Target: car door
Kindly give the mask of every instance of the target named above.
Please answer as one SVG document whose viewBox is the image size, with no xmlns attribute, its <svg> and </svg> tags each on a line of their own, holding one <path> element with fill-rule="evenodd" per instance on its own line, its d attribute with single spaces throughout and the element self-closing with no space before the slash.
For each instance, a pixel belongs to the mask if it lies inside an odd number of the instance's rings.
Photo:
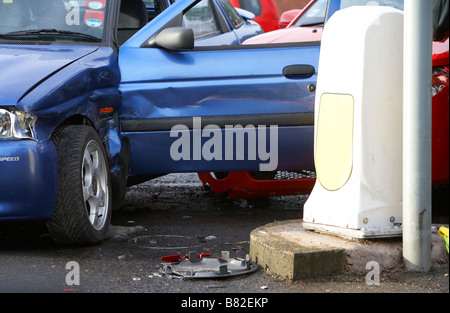
<svg viewBox="0 0 450 313">
<path fill-rule="evenodd" d="M 319 43 L 245 46 L 211 46 L 180 50 L 149 47 L 148 43 L 153 41 L 173 25 L 198 1 L 194 0 L 177 1 L 136 34 L 121 47 L 119 53 L 119 64 L 121 72 L 120 90 L 122 94 L 122 103 L 120 114 L 122 135 L 130 141 L 130 175 L 143 175 L 156 173 L 291 169 L 313 169 L 314 92 L 319 54 Z"/>
</svg>

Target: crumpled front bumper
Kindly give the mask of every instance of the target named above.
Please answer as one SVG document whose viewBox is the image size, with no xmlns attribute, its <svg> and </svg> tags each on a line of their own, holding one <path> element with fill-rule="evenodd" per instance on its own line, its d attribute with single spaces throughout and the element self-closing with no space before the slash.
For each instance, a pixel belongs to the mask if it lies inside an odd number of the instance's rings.
<svg viewBox="0 0 450 313">
<path fill-rule="evenodd" d="M 51 218 L 55 204 L 57 191 L 58 169 L 58 161 L 56 148 L 52 141 L 46 141 L 42 142 L 30 140 L 0 140 L 0 221 L 27 220 L 47 220 Z"/>
</svg>

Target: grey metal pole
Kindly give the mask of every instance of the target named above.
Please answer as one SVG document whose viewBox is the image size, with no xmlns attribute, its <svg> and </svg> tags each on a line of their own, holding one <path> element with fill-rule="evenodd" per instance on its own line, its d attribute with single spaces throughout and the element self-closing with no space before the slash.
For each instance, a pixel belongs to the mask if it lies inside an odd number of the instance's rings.
<svg viewBox="0 0 450 313">
<path fill-rule="evenodd" d="M 427 0 L 404 0 L 404 87 L 403 112 L 403 256 L 406 267 L 411 271 L 425 272 L 431 270 L 431 86 L 432 64 L 432 31 L 433 1 Z"/>
</svg>

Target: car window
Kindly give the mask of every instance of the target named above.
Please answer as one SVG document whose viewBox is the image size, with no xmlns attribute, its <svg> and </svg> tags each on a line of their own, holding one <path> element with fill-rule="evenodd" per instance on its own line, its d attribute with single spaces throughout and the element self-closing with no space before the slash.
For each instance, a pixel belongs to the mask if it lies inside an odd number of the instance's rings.
<svg viewBox="0 0 450 313">
<path fill-rule="evenodd" d="M 404 6 L 404 1 L 402 0 L 341 0 L 341 4 L 340 8 L 342 9 L 353 6 L 388 6 L 393 7 L 397 9 L 403 10 Z"/>
<path fill-rule="evenodd" d="M 262 11 L 262 7 L 260 1 L 261 0 L 239 0 L 240 7 L 243 9 L 251 12 L 257 16 L 261 15 Z"/>
<path fill-rule="evenodd" d="M 220 33 L 220 29 L 217 20 L 210 2 L 210 0 L 202 0 L 196 5 L 184 14 L 183 19 L 184 25 L 193 29 L 194 35 L 196 39 L 209 36 Z"/>
<path fill-rule="evenodd" d="M 304 12 L 301 16 L 295 23 L 293 26 L 317 26 L 324 23 L 326 11 L 328 0 L 317 0 L 314 4 L 309 7 L 306 12 Z"/>
<path fill-rule="evenodd" d="M 310 6 L 304 14 L 295 22 L 293 26 L 318 26 L 324 22 L 328 0 L 317 0 L 314 4 Z M 347 8 L 353 6 L 389 6 L 398 9 L 403 10 L 404 6 L 404 0 L 345 0 L 341 0 L 340 9 Z"/>
<path fill-rule="evenodd" d="M 166 0 L 143 0 L 144 3 L 147 9 L 148 17 L 148 22 L 152 21 L 152 20 L 167 8 L 169 4 Z"/>
<path fill-rule="evenodd" d="M 82 40 L 82 36 L 69 35 L 67 32 L 73 32 L 93 36 L 99 38 L 103 37 L 106 9 L 110 0 L 98 0 L 94 1 L 84 0 L 73 0 L 69 1 L 61 0 L 23 0 L 19 1 L 5 0 L 0 2 L 0 34 L 4 35 L 8 33 L 17 32 L 21 32 L 24 39 L 36 38 L 55 41 L 61 41 Z M 66 33 L 58 32 L 36 32 L 39 30 L 50 30 L 65 31 Z M 84 39 L 89 38 L 85 35 Z"/>
<path fill-rule="evenodd" d="M 228 0 L 220 0 L 220 1 L 226 12 L 230 20 L 233 24 L 235 28 L 239 28 L 244 22 L 243 18 L 242 18 L 233 6 Z"/>
</svg>

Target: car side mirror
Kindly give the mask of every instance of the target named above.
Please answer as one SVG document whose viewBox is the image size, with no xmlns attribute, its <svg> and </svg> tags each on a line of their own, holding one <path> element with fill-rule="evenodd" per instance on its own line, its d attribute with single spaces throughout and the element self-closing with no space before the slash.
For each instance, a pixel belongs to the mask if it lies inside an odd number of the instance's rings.
<svg viewBox="0 0 450 313">
<path fill-rule="evenodd" d="M 297 16 L 302 10 L 298 9 L 294 9 L 282 13 L 279 20 L 279 28 L 282 29 L 286 28 Z"/>
<path fill-rule="evenodd" d="M 144 44 L 143 47 L 152 48 L 160 48 L 171 51 L 185 50 L 189 50 L 194 48 L 194 34 L 192 29 L 187 27 L 171 27 L 163 30 Z"/>
<path fill-rule="evenodd" d="M 251 12 L 250 11 L 239 8 L 235 8 L 235 9 L 242 18 L 246 20 L 251 20 L 255 19 L 255 14 L 254 14 Z"/>
</svg>

